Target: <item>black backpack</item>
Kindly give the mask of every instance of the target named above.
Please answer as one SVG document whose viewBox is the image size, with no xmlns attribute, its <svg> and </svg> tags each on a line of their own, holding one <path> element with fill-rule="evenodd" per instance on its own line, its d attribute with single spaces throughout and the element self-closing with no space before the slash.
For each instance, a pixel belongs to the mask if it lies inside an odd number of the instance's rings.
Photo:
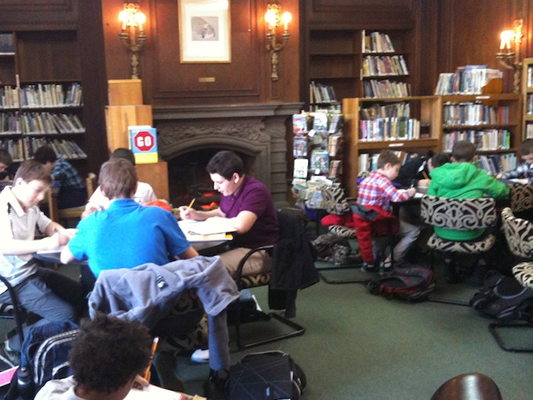
<svg viewBox="0 0 533 400">
<path fill-rule="evenodd" d="M 529 321 L 533 321 L 533 290 L 523 286 L 514 278 L 503 275 L 496 271 L 490 271 L 486 276 L 484 280 L 484 287 L 471 298 L 470 305 L 481 314 L 503 321 L 510 321 L 518 319 L 524 319 Z"/>
<path fill-rule="evenodd" d="M 370 281 L 366 286 L 372 294 L 414 302 L 424 301 L 428 298 L 430 293 L 435 289 L 435 283 L 432 269 L 420 266 L 411 266 L 407 267 L 394 269 L 391 274 L 381 278 Z"/>
<path fill-rule="evenodd" d="M 14 400 L 20 397 L 25 400 L 34 398 L 37 393 L 48 380 L 65 378 L 71 375 L 68 359 L 73 340 L 79 332 L 77 325 L 69 321 L 62 322 L 49 322 L 40 326 L 31 327 L 21 346 L 21 365 L 13 377 L 4 400 Z"/>
<path fill-rule="evenodd" d="M 225 400 L 255 400 L 259 399 L 270 400 L 282 399 L 293 400 L 299 400 L 307 383 L 305 374 L 301 368 L 296 364 L 288 354 L 281 351 L 266 351 L 266 352 L 246 354 L 237 364 L 230 367 L 228 379 L 225 388 Z"/>
</svg>

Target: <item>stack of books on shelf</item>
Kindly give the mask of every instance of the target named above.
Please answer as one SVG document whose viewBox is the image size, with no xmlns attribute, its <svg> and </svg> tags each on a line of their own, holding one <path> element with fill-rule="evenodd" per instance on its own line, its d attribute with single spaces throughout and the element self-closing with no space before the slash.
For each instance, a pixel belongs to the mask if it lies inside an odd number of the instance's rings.
<svg viewBox="0 0 533 400">
<path fill-rule="evenodd" d="M 8 86 L 0 87 L 0 108 L 5 109 L 15 108 L 19 108 L 19 89 L 15 87 Z"/>
<path fill-rule="evenodd" d="M 57 107 L 77 107 L 82 105 L 82 89 L 79 83 L 72 83 L 67 87 L 66 94 L 63 85 L 59 84 L 43 84 L 29 85 L 25 86 L 20 89 L 20 101 L 22 108 L 34 108 Z"/>
<path fill-rule="evenodd" d="M 490 80 L 503 77 L 503 71 L 495 69 L 490 69 L 485 65 L 468 65 L 458 67 L 455 73 L 441 73 L 439 79 L 435 93 L 437 95 L 470 94 L 482 94 L 482 89 Z"/>
<path fill-rule="evenodd" d="M 56 139 L 29 137 L 24 137 L 24 143 L 25 159 L 29 159 L 32 158 L 35 152 L 39 147 L 46 146 L 53 148 L 57 156 L 66 159 L 80 159 L 87 158 L 86 153 L 78 146 L 76 142 L 62 139 Z"/>
<path fill-rule="evenodd" d="M 411 95 L 411 86 L 409 83 L 392 81 L 388 80 L 369 80 L 364 82 L 364 93 L 366 98 L 386 98 L 403 97 L 407 97 Z"/>
<path fill-rule="evenodd" d="M 488 129 L 484 130 L 469 130 L 446 132 L 443 135 L 444 152 L 451 152 L 454 142 L 462 140 L 467 140 L 475 144 L 478 151 L 487 151 L 506 150 L 510 149 L 511 134 L 508 130 L 500 129 Z"/>
<path fill-rule="evenodd" d="M 11 155 L 14 162 L 19 162 L 24 160 L 24 151 L 23 142 L 21 138 L 16 140 L 0 140 L 0 148 L 7 150 Z"/>
<path fill-rule="evenodd" d="M 396 52 L 393 45 L 388 34 L 384 33 L 376 32 L 372 32 L 368 34 L 363 30 L 363 42 L 362 47 L 365 53 L 372 52 L 381 52 L 385 53 L 390 52 Z"/>
<path fill-rule="evenodd" d="M 405 75 L 409 74 L 406 62 L 402 55 L 386 56 L 369 56 L 364 56 L 363 63 L 363 77 L 384 76 L 392 75 L 394 76 Z"/>
<path fill-rule="evenodd" d="M 83 133 L 85 130 L 78 116 L 74 114 L 59 114 L 43 112 L 43 113 L 35 112 L 37 113 L 22 113 L 22 133 L 31 135 L 40 134 L 56 134 L 60 133 L 64 134 L 73 133 Z"/>
<path fill-rule="evenodd" d="M 478 155 L 476 159 L 478 166 L 486 171 L 490 175 L 494 176 L 498 174 L 506 171 L 511 170 L 516 168 L 516 156 L 512 152 L 507 154 L 497 155 Z"/>
<path fill-rule="evenodd" d="M 505 106 L 491 106 L 479 103 L 465 102 L 463 103 L 445 103 L 443 106 L 443 124 L 446 126 L 458 126 L 462 125 L 469 126 L 488 124 L 492 125 L 497 124 L 509 124 L 509 107 Z"/>
<path fill-rule="evenodd" d="M 0 135 L 8 135 L 19 134 L 21 133 L 20 120 L 18 112 L 10 112 L 6 113 L 0 113 Z"/>
</svg>

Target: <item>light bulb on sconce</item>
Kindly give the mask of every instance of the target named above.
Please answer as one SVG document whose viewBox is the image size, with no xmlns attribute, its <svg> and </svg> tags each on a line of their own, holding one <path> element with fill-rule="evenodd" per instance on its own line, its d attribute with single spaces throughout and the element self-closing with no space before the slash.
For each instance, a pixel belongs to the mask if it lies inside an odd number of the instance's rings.
<svg viewBox="0 0 533 400">
<path fill-rule="evenodd" d="M 523 19 L 516 19 L 513 30 L 509 30 L 503 31 L 500 35 L 501 42 L 499 51 L 496 56 L 502 66 L 508 69 L 514 70 L 514 79 L 513 81 L 514 93 L 519 93 L 520 89 L 520 81 L 522 65 L 520 58 L 520 48 L 523 35 L 522 31 L 523 25 Z M 514 52 L 512 49 L 513 42 L 515 47 Z"/>
<path fill-rule="evenodd" d="M 270 51 L 271 59 L 271 80 L 276 81 L 279 79 L 278 70 L 279 53 L 288 41 L 290 36 L 289 31 L 289 24 L 292 19 L 292 15 L 288 12 L 284 12 L 280 18 L 281 6 L 277 4 L 267 4 L 267 11 L 265 15 L 265 21 L 268 25 L 266 34 L 267 40 L 267 50 Z M 281 21 L 283 24 L 282 43 L 276 43 L 276 28 L 281 25 Z"/>
<path fill-rule="evenodd" d="M 146 16 L 139 10 L 139 4 L 124 2 L 124 9 L 119 14 L 118 19 L 122 24 L 119 36 L 123 44 L 129 51 L 130 61 L 132 69 L 132 79 L 138 79 L 139 54 L 142 52 L 146 38 L 143 26 L 146 21 Z M 140 32 L 136 35 L 137 28 Z M 126 31 L 129 26 L 129 32 Z"/>
</svg>

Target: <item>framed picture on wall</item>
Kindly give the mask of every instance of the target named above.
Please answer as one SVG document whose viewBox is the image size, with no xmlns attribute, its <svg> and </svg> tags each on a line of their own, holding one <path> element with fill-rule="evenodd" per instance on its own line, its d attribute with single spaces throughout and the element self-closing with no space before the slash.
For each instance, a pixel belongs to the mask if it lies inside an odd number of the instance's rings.
<svg viewBox="0 0 533 400">
<path fill-rule="evenodd" d="M 230 0 L 178 0 L 178 10 L 180 49 L 180 63 L 227 63 L 231 62 L 230 11 Z"/>
</svg>

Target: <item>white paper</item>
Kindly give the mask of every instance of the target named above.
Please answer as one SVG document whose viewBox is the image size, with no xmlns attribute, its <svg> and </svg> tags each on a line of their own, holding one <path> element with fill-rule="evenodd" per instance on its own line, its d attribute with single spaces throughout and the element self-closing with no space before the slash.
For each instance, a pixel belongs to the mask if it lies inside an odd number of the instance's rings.
<svg viewBox="0 0 533 400">
<path fill-rule="evenodd" d="M 181 393 L 168 390 L 153 385 L 149 385 L 141 390 L 139 389 L 131 389 L 127 396 L 126 395 L 125 400 L 144 400 L 148 399 L 167 400 L 186 400 L 190 397 Z"/>
</svg>

